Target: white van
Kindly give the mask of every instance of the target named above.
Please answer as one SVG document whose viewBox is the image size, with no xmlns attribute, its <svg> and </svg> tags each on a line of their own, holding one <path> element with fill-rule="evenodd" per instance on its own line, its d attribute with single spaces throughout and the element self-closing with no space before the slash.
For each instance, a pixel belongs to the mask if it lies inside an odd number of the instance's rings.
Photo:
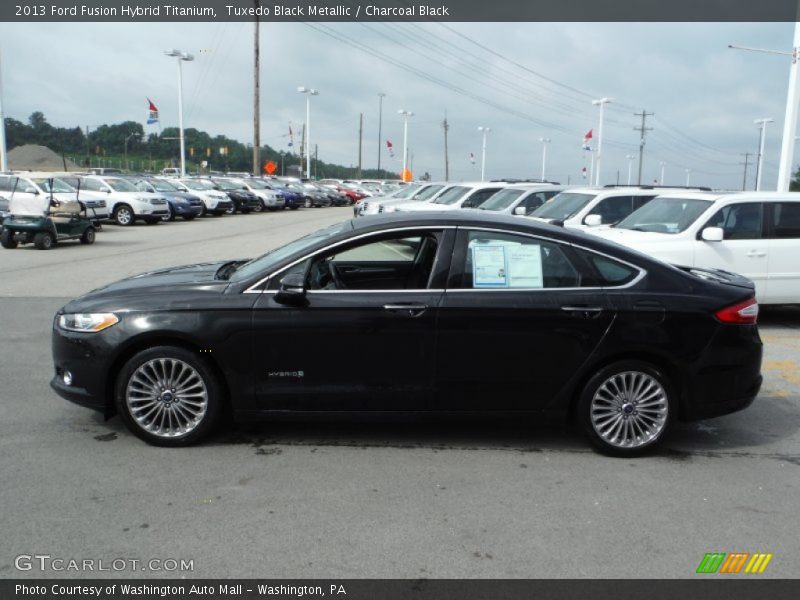
<svg viewBox="0 0 800 600">
<path fill-rule="evenodd" d="M 618 222 L 657 196 L 675 190 L 673 188 L 626 186 L 622 187 L 611 186 L 602 188 L 592 187 L 568 189 L 556 195 L 530 214 L 531 218 L 569 228 L 586 229 L 602 225 L 610 225 Z"/>
<path fill-rule="evenodd" d="M 743 193 L 692 193 L 682 192 L 659 196 L 612 227 L 591 229 L 592 233 L 670 263 L 682 266 L 720 269 L 740 274 L 755 282 L 758 302 L 762 304 L 800 304 L 800 193 L 751 192 Z"/>
</svg>

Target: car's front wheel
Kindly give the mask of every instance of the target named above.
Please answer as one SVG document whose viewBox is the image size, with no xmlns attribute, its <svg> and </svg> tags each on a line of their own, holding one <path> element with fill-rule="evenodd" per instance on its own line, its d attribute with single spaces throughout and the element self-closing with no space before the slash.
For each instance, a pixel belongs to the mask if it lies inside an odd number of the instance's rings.
<svg viewBox="0 0 800 600">
<path fill-rule="evenodd" d="M 589 439 L 601 452 L 615 456 L 628 457 L 640 455 L 654 448 L 663 440 L 676 411 L 677 402 L 670 382 L 662 371 L 649 363 L 631 360 L 618 362 L 605 367 L 593 376 L 585 386 L 578 403 L 578 417 L 582 428 Z"/>
<path fill-rule="evenodd" d="M 116 402 L 118 411 L 126 425 L 134 434 L 150 444 L 161 446 L 185 446 L 197 442 L 211 431 L 218 420 L 221 410 L 222 392 L 218 379 L 205 361 L 194 352 L 179 347 L 167 346 L 158 346 L 136 353 L 123 367 L 116 382 Z"/>
<path fill-rule="evenodd" d="M 117 225 L 124 226 L 129 226 L 134 224 L 135 218 L 133 210 L 127 205 L 118 205 L 113 212 L 113 218 Z"/>
</svg>

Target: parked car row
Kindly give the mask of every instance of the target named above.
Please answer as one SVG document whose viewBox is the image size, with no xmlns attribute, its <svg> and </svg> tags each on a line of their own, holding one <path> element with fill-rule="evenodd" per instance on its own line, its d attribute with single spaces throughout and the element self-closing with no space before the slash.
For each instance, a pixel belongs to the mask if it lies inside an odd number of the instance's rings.
<svg viewBox="0 0 800 600">
<path fill-rule="evenodd" d="M 62 240 L 79 239 L 84 243 L 93 243 L 95 233 L 106 220 L 121 226 L 130 226 L 138 222 L 154 224 L 179 218 L 188 221 L 204 216 L 256 212 L 343 205 L 352 203 L 350 197 L 329 186 L 292 179 L 240 177 L 234 176 L 174 177 L 111 173 L 53 173 L 16 172 L 0 174 L 0 220 L 3 224 L 2 245 L 6 248 L 16 248 L 19 244 L 34 243 L 38 249 L 47 249 Z"/>
</svg>

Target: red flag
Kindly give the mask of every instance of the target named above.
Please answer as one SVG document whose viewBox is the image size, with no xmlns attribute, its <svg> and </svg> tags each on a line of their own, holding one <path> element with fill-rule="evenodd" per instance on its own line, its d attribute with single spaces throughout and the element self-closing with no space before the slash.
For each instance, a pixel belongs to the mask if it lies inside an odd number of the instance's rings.
<svg viewBox="0 0 800 600">
<path fill-rule="evenodd" d="M 157 112 L 158 110 L 154 103 L 148 98 L 147 98 L 149 105 L 149 110 Z"/>
<path fill-rule="evenodd" d="M 386 143 L 388 152 L 390 156 L 390 157 L 394 158 L 393 145 L 387 138 Z"/>
<path fill-rule="evenodd" d="M 147 124 L 153 124 L 158 123 L 159 119 L 159 113 L 157 108 L 153 102 L 148 98 L 147 98 L 149 105 L 149 113 L 147 121 Z"/>
</svg>

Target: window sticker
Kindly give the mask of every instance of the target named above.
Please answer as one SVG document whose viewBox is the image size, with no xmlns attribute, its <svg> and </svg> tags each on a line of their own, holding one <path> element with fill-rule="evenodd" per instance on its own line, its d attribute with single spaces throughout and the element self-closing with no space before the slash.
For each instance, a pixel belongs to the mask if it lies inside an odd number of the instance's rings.
<svg viewBox="0 0 800 600">
<path fill-rule="evenodd" d="M 543 288 L 543 283 L 541 250 L 539 244 L 535 245 L 521 245 L 514 247 L 507 247 L 506 252 L 507 266 L 506 271 L 508 274 L 508 287 L 513 288 Z"/>
<path fill-rule="evenodd" d="M 506 248 L 501 245 L 477 245 L 472 248 L 473 256 L 473 287 L 478 288 L 504 288 L 508 287 L 508 281 L 506 263 Z"/>
<path fill-rule="evenodd" d="M 543 283 L 541 249 L 540 245 L 525 245 L 513 243 L 477 245 L 472 246 L 473 260 L 473 288 L 543 288 Z"/>
</svg>

